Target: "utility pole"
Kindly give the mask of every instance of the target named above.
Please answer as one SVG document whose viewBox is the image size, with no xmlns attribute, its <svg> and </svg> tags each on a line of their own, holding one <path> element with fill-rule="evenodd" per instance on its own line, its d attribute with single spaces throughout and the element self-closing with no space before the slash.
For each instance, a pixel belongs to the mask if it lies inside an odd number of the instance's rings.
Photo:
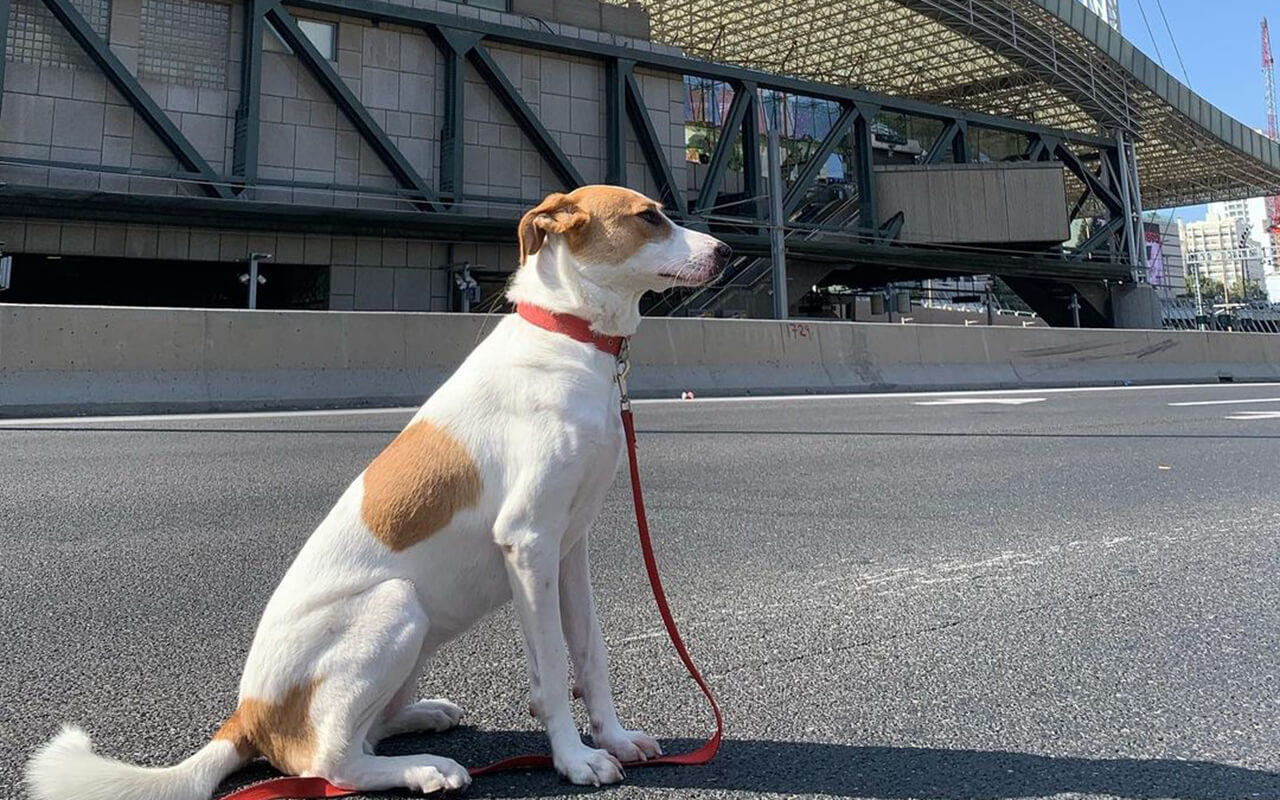
<svg viewBox="0 0 1280 800">
<path fill-rule="evenodd" d="M 1200 253 L 1195 252 L 1191 252 L 1186 255 L 1193 266 L 1196 306 L 1196 313 L 1197 327 L 1202 330 L 1207 329 L 1207 319 L 1204 314 L 1204 309 L 1201 282 L 1201 278 L 1199 269 Z"/>
</svg>

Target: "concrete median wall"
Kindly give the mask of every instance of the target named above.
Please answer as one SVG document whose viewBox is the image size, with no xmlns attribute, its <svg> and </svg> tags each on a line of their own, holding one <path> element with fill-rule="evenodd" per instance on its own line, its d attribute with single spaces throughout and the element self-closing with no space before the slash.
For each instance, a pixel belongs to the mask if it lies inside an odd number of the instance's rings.
<svg viewBox="0 0 1280 800">
<path fill-rule="evenodd" d="M 416 405 L 432 392 L 498 320 L 497 316 L 360 312 L 297 312 L 0 305 L 0 416 L 189 410 L 222 410 L 399 404 Z M 635 339 L 631 385 L 637 396 L 675 396 L 686 389 L 709 395 L 924 389 L 1003 388 L 1137 383 L 1280 380 L 1280 336 L 1166 331 L 1134 331 L 650 318 Z"/>
</svg>

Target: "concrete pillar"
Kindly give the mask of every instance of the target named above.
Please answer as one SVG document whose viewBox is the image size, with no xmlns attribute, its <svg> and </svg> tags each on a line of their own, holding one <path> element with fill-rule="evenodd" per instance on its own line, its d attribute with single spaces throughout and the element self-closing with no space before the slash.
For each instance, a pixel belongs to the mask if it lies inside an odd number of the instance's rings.
<svg viewBox="0 0 1280 800">
<path fill-rule="evenodd" d="M 1110 301 L 1112 324 L 1115 328 L 1150 329 L 1159 329 L 1163 327 L 1162 308 L 1160 300 L 1154 287 L 1148 284 L 1124 284 L 1110 287 Z"/>
</svg>

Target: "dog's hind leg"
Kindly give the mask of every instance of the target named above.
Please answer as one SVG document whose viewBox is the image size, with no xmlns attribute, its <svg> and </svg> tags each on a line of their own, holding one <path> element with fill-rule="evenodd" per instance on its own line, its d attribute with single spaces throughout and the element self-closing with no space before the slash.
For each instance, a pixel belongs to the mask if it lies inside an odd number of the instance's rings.
<svg viewBox="0 0 1280 800">
<path fill-rule="evenodd" d="M 471 781 L 466 769 L 452 760 L 427 754 L 390 757 L 371 755 L 366 749 L 371 733 L 394 698 L 418 675 L 429 621 L 411 582 L 391 579 L 365 592 L 352 611 L 349 625 L 322 659 L 319 668 L 323 677 L 317 689 L 311 712 L 317 747 L 309 772 L 344 788 L 372 791 L 403 787 L 424 793 L 465 787 Z"/>
<path fill-rule="evenodd" d="M 458 725 L 463 712 L 457 705 L 444 698 L 437 698 L 408 703 L 393 711 L 388 706 L 387 717 L 372 728 L 369 739 L 375 743 L 387 737 L 409 732 L 441 732 L 449 730 Z"/>
</svg>

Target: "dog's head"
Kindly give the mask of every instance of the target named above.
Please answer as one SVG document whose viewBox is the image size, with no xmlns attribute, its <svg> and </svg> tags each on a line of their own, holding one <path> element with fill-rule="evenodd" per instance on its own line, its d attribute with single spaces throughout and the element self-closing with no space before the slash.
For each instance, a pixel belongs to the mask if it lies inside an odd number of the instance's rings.
<svg viewBox="0 0 1280 800">
<path fill-rule="evenodd" d="M 518 228 L 522 265 L 532 255 L 554 246 L 558 257 L 568 262 L 585 280 L 600 287 L 625 292 L 659 291 L 679 285 L 692 286 L 708 283 L 723 270 L 732 250 L 714 237 L 676 225 L 664 213 L 659 203 L 631 189 L 612 186 L 585 186 L 567 194 L 555 193 L 524 215 Z"/>
</svg>

